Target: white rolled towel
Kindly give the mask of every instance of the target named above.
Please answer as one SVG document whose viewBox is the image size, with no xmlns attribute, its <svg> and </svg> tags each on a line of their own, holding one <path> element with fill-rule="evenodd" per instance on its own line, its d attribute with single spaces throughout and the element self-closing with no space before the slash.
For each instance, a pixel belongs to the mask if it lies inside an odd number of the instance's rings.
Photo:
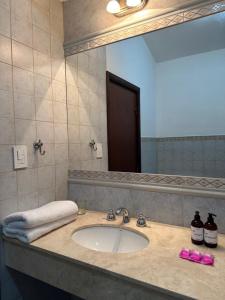
<svg viewBox="0 0 225 300">
<path fill-rule="evenodd" d="M 74 214 L 69 216 L 68 216 L 50 223 L 44 224 L 40 226 L 33 228 L 27 229 L 12 227 L 6 225 L 3 227 L 3 231 L 4 235 L 8 237 L 17 239 L 25 243 L 30 243 L 33 241 L 55 229 L 60 227 L 71 222 L 76 219 L 77 215 L 78 214 Z"/>
<path fill-rule="evenodd" d="M 61 201 L 57 201 L 51 202 L 38 208 L 26 211 L 13 213 L 7 216 L 3 221 L 3 227 L 7 225 L 7 228 L 28 229 L 38 227 L 45 224 L 54 222 L 70 216 L 78 214 L 78 207 L 76 203 L 72 201 L 66 200 Z"/>
</svg>

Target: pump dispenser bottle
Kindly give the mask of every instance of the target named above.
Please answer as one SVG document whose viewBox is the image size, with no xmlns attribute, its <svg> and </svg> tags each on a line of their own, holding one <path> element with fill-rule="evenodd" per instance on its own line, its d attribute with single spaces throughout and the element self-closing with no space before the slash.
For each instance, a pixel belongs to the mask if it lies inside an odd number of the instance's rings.
<svg viewBox="0 0 225 300">
<path fill-rule="evenodd" d="M 213 217 L 216 217 L 216 215 L 211 213 L 208 214 L 208 219 L 204 226 L 204 242 L 206 246 L 211 248 L 215 248 L 217 247 L 217 243 L 218 235 L 217 226 L 215 222 Z"/>
<path fill-rule="evenodd" d="M 203 232 L 203 228 L 204 226 L 202 221 L 201 220 L 199 213 L 199 211 L 196 211 L 195 214 L 194 218 L 191 223 L 191 237 L 192 243 L 198 245 L 202 245 L 204 242 Z"/>
</svg>

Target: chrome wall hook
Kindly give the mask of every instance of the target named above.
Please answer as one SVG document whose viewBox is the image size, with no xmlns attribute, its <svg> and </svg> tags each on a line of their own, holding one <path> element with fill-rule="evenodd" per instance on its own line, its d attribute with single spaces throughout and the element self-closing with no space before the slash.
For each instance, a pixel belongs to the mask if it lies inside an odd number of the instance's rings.
<svg viewBox="0 0 225 300">
<path fill-rule="evenodd" d="M 35 152 L 39 150 L 40 154 L 41 156 L 42 154 L 42 156 L 46 154 L 46 152 L 47 151 L 43 150 L 42 151 L 43 143 L 39 138 L 38 142 L 34 142 L 33 145 Z"/>
<path fill-rule="evenodd" d="M 89 146 L 90 146 L 92 150 L 97 151 L 97 148 L 96 143 L 94 139 L 93 138 L 89 144 Z"/>
</svg>

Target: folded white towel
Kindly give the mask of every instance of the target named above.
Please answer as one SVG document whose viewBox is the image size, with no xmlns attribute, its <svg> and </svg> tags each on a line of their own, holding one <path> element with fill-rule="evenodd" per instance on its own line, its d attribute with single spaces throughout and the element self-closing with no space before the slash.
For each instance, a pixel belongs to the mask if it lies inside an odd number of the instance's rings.
<svg viewBox="0 0 225 300">
<path fill-rule="evenodd" d="M 77 214 L 78 210 L 77 204 L 75 202 L 67 200 L 62 201 L 57 201 L 51 202 L 39 208 L 26 211 L 13 213 L 7 216 L 3 221 L 3 226 L 7 226 L 7 227 L 27 229 L 33 228 L 48 223 L 54 222 L 56 221 L 72 215 Z"/>
<path fill-rule="evenodd" d="M 60 227 L 71 222 L 75 220 L 77 216 L 77 214 L 73 214 L 73 215 L 68 216 L 53 222 L 45 224 L 35 228 L 27 229 L 16 228 L 10 227 L 6 225 L 3 227 L 3 231 L 4 235 L 11 238 L 15 238 L 25 243 L 30 243 L 35 240 L 44 235 L 55 229 Z"/>
</svg>

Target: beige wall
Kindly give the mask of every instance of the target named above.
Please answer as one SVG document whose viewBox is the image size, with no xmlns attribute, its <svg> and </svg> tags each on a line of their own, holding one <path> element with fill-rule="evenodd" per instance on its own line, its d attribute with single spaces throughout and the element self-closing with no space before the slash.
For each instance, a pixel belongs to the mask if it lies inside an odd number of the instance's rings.
<svg viewBox="0 0 225 300">
<path fill-rule="evenodd" d="M 2 0 L 0 4 L 0 219 L 11 212 L 33 208 L 55 199 L 66 198 L 67 192 L 68 148 L 66 97 L 65 74 L 65 64 L 63 48 L 63 17 L 62 4 L 57 0 Z M 15 144 L 23 144 L 28 146 L 29 152 L 29 166 L 26 170 L 14 171 L 11 148 Z M 33 153 L 32 144 L 37 138 L 41 138 L 45 144 L 46 156 L 41 156 Z"/>
<path fill-rule="evenodd" d="M 105 47 L 103 47 L 67 57 L 66 62 L 67 93 L 68 109 L 68 122 L 69 144 L 69 169 L 86 170 L 91 170 L 108 171 L 107 144 L 107 130 L 106 107 L 106 51 Z M 89 142 L 93 139 L 98 143 L 102 143 L 103 147 L 103 159 L 96 159 L 96 152 L 90 149 Z"/>
<path fill-rule="evenodd" d="M 107 2 L 106 0 L 70 0 L 64 3 L 64 11 L 65 33 L 65 43 L 81 40 L 85 37 L 91 35 L 95 34 L 97 32 L 106 32 L 115 29 L 121 28 L 127 25 L 132 24 L 179 9 L 192 5 L 204 2 L 210 2 L 203 0 L 182 0 L 184 1 L 176 0 L 150 0 L 144 10 L 140 12 L 125 17 L 119 18 L 112 15 L 106 12 L 106 8 Z"/>
</svg>

